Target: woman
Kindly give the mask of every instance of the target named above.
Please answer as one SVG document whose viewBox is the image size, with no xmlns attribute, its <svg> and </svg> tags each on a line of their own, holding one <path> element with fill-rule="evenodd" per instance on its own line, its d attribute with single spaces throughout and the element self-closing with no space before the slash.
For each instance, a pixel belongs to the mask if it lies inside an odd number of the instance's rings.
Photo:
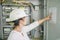
<svg viewBox="0 0 60 40">
<path fill-rule="evenodd" d="M 41 24 L 45 21 L 50 20 L 50 16 L 47 17 L 41 20 L 36 21 L 27 26 L 25 26 L 26 24 L 26 19 L 24 19 L 28 16 L 30 15 L 28 15 L 24 12 L 25 11 L 20 9 L 16 9 L 14 10 L 10 13 L 10 18 L 5 21 L 10 22 L 12 22 L 10 21 L 14 22 L 14 28 L 11 32 L 7 40 L 30 40 L 28 36 L 27 37 L 27 32 L 28 32 L 35 28 Z"/>
</svg>

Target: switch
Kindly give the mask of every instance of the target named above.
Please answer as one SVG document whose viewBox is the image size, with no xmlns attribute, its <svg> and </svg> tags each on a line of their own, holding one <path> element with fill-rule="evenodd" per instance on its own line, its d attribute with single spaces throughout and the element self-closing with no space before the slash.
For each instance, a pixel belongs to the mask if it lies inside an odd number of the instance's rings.
<svg viewBox="0 0 60 40">
<path fill-rule="evenodd" d="M 57 8 L 56 7 L 53 7 L 49 8 L 49 14 L 52 14 L 51 18 L 52 17 L 50 21 L 51 22 L 56 23 L 56 19 L 57 13 Z"/>
</svg>

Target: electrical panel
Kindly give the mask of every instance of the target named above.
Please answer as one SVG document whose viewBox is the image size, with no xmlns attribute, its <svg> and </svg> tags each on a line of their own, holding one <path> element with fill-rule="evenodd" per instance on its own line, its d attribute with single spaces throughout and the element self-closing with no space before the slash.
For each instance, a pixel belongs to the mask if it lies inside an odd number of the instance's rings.
<svg viewBox="0 0 60 40">
<path fill-rule="evenodd" d="M 10 17 L 9 16 L 11 11 L 18 8 L 22 8 L 23 10 L 23 7 L 18 6 L 14 5 L 16 6 L 8 5 L 3 5 L 3 14 L 2 12 L 3 20 L 3 24 L 4 24 L 2 28 L 3 28 L 3 38 L 8 38 L 10 32 L 12 31 L 13 27 L 13 22 L 6 22 L 6 19 Z M 25 9 L 24 8 L 25 13 L 29 15 L 30 13 L 30 7 L 24 7 Z M 26 17 L 26 25 L 30 24 L 30 16 L 28 17 Z"/>
</svg>

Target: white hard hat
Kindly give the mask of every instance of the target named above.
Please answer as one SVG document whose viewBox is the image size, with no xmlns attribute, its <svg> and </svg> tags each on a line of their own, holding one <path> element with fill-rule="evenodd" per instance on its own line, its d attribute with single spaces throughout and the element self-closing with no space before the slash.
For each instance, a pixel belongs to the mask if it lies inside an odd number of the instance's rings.
<svg viewBox="0 0 60 40">
<path fill-rule="evenodd" d="M 15 20 L 28 16 L 24 11 L 25 10 L 19 9 L 15 9 L 10 13 L 9 18 L 6 19 L 6 22 L 14 21 Z"/>
</svg>

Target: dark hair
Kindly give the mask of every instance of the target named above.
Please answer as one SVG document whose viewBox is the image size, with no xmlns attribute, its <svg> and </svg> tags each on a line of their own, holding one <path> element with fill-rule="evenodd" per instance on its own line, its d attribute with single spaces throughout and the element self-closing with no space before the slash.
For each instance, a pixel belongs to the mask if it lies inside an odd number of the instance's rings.
<svg viewBox="0 0 60 40">
<path fill-rule="evenodd" d="M 14 21 L 12 22 L 14 22 L 14 26 L 13 29 L 17 27 L 16 26 L 20 25 L 19 24 L 19 21 L 22 20 L 23 20 L 23 18 L 19 18 L 21 19 L 18 19 Z"/>
</svg>

